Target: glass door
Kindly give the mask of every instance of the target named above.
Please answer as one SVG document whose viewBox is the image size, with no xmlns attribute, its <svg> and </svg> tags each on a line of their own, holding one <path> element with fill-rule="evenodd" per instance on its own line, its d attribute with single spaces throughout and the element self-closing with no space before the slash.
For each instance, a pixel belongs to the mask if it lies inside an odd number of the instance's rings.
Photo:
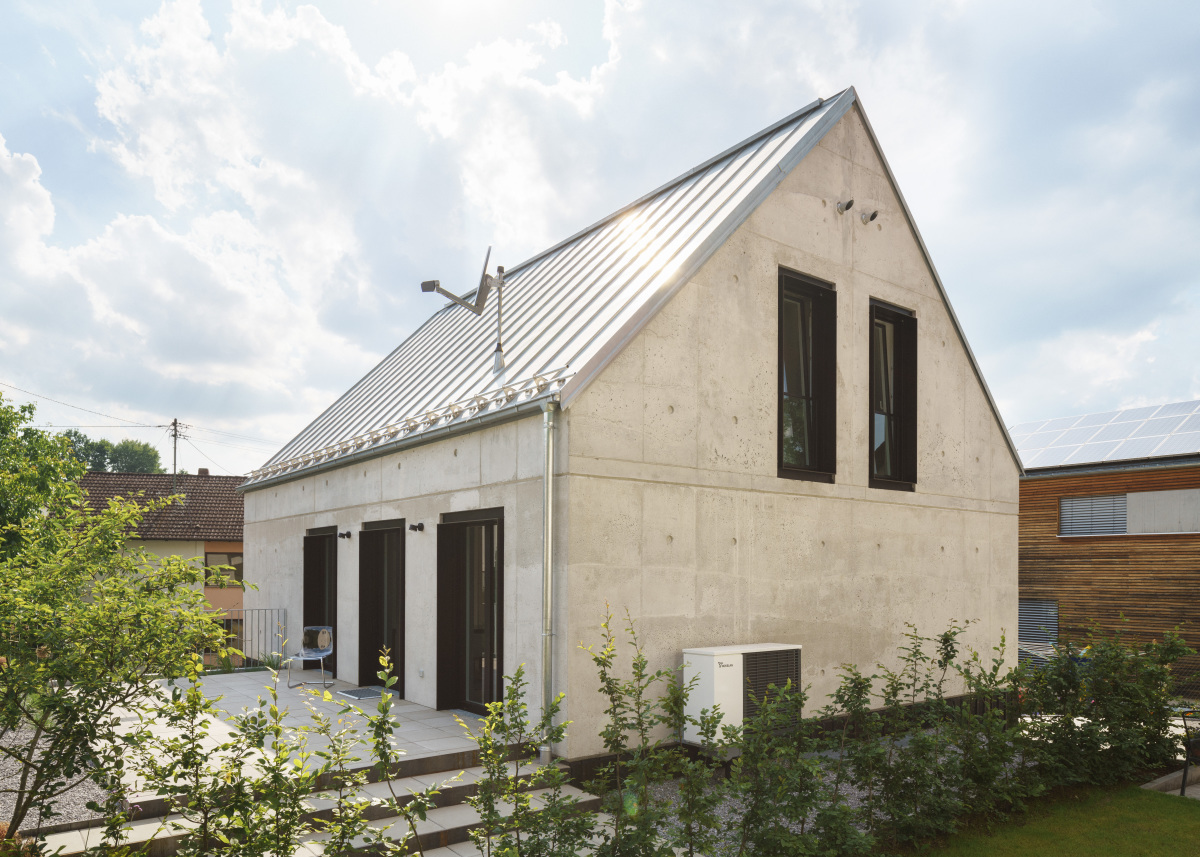
<svg viewBox="0 0 1200 857">
<path fill-rule="evenodd" d="M 438 526 L 437 593 L 437 708 L 442 709 L 460 708 L 480 714 L 486 713 L 485 705 L 501 699 L 504 668 L 503 643 L 503 508 L 446 513 Z"/>
<path fill-rule="evenodd" d="M 489 523 L 464 526 L 465 589 L 466 597 L 465 648 L 467 655 L 465 674 L 465 701 L 472 707 L 481 707 L 500 698 L 499 631 L 500 627 L 497 570 L 497 523 Z"/>
</svg>

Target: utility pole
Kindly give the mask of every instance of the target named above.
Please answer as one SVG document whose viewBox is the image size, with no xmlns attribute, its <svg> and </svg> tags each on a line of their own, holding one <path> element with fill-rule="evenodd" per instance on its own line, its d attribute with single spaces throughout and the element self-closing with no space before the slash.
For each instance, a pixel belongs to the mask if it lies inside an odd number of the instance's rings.
<svg viewBox="0 0 1200 857">
<path fill-rule="evenodd" d="M 171 425 L 173 443 L 172 494 L 176 494 L 177 453 L 177 445 L 179 434 L 179 428 L 178 419 L 174 418 Z"/>
</svg>

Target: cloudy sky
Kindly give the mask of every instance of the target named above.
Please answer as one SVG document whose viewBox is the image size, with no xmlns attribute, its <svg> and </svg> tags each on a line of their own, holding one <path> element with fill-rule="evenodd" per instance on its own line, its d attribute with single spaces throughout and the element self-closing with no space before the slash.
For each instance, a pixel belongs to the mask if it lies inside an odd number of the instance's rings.
<svg viewBox="0 0 1200 857">
<path fill-rule="evenodd" d="M 241 473 L 259 465 L 438 307 L 416 288 L 422 278 L 466 285 L 476 281 L 484 248 L 494 243 L 492 261 L 510 266 L 810 101 L 855 84 L 1008 422 L 1200 397 L 1200 9 L 1195 3 L 751 2 L 555 2 L 360 0 L 306 4 L 268 0 L 62 0 L 7 0 L 0 8 L 0 378 L 6 400 L 38 402 L 40 422 L 115 439 L 133 437 L 156 444 L 171 459 L 163 424 L 176 417 L 192 427 L 180 447 L 180 467 Z"/>
</svg>

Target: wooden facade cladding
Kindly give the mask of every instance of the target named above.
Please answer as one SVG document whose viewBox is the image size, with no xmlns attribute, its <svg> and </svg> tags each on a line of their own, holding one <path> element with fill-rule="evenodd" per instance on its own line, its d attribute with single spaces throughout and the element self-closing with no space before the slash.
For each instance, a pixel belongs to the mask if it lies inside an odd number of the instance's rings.
<svg viewBox="0 0 1200 857">
<path fill-rule="evenodd" d="M 1188 644 L 1200 649 L 1200 533 L 1185 533 L 1059 537 L 1059 498 L 1070 497 L 1200 488 L 1200 466 L 1067 474 L 1048 476 L 1033 474 L 1020 481 L 1019 538 L 1019 597 L 1057 600 L 1061 636 L 1082 640 L 1093 622 L 1110 631 L 1120 628 L 1130 641 L 1160 638 L 1165 631 L 1180 625 Z"/>
</svg>

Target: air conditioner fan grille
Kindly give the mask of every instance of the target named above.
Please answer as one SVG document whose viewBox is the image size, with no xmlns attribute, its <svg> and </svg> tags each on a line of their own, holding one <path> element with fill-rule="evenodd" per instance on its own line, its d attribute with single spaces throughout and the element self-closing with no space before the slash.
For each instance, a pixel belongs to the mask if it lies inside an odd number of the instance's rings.
<svg viewBox="0 0 1200 857">
<path fill-rule="evenodd" d="M 790 680 L 794 689 L 800 687 L 801 651 L 797 649 L 782 649 L 769 651 L 749 652 L 744 655 L 744 674 L 747 685 L 747 697 L 744 708 L 744 720 L 750 720 L 757 715 L 771 685 L 781 688 Z M 792 725 L 796 725 L 794 717 Z"/>
</svg>

